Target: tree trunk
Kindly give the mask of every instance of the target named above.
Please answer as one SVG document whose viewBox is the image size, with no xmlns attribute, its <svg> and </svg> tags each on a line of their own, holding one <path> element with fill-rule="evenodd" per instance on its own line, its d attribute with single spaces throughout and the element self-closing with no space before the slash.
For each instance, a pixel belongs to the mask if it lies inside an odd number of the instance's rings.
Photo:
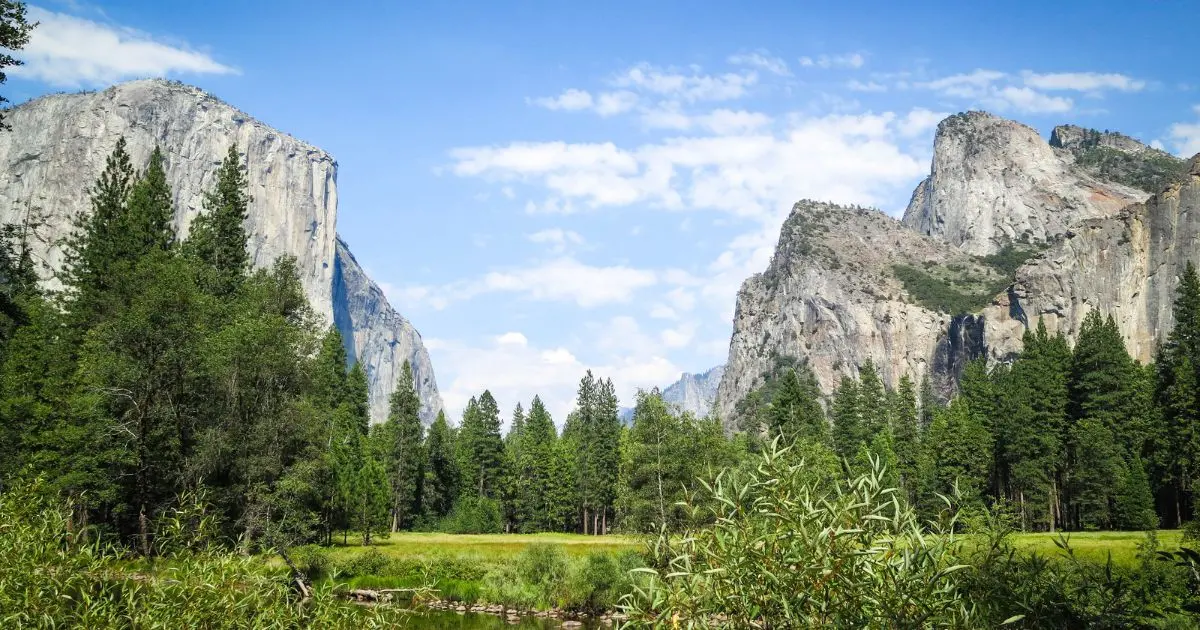
<svg viewBox="0 0 1200 630">
<path fill-rule="evenodd" d="M 1055 484 L 1052 483 L 1051 487 L 1051 491 L 1049 494 L 1049 515 L 1048 519 L 1049 530 L 1050 534 L 1055 532 L 1055 521 L 1057 502 Z"/>
<path fill-rule="evenodd" d="M 140 505 L 139 518 L 139 535 L 143 557 L 149 557 L 150 553 L 148 525 L 145 509 L 145 504 Z"/>
<path fill-rule="evenodd" d="M 583 509 L 582 527 L 582 531 L 583 535 L 588 535 L 588 520 L 589 515 L 586 505 Z"/>
<path fill-rule="evenodd" d="M 592 520 L 592 535 L 597 535 L 597 527 L 599 516 L 597 513 L 593 513 Z"/>
<path fill-rule="evenodd" d="M 601 533 L 605 535 L 608 534 L 607 519 L 607 508 L 603 514 L 602 520 Z"/>
</svg>

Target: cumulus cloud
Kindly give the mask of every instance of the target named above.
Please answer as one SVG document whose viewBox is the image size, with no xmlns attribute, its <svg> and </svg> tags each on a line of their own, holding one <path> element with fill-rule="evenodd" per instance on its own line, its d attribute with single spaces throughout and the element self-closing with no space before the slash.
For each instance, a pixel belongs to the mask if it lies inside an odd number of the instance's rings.
<svg viewBox="0 0 1200 630">
<path fill-rule="evenodd" d="M 1200 120 L 1193 122 L 1186 122 L 1173 124 L 1168 131 L 1170 141 L 1174 148 L 1176 153 L 1182 157 L 1188 158 L 1200 152 Z M 1196 105 L 1192 110 L 1200 117 L 1200 105 Z"/>
<path fill-rule="evenodd" d="M 905 137 L 913 137 L 921 135 L 936 128 L 939 122 L 950 115 L 946 112 L 937 112 L 922 108 L 916 108 L 905 115 L 898 123 L 898 132 Z"/>
<path fill-rule="evenodd" d="M 532 103 L 541 107 L 552 110 L 557 110 L 574 111 L 586 109 L 590 109 L 593 105 L 593 99 L 590 93 L 586 91 L 577 89 L 568 89 L 556 97 L 544 97 L 533 99 Z"/>
<path fill-rule="evenodd" d="M 994 103 L 1001 109 L 1012 108 L 1019 112 L 1034 113 L 1049 113 L 1069 111 L 1073 106 L 1073 102 L 1070 98 L 1046 95 L 1027 87 L 1007 86 L 998 90 L 994 95 L 987 98 L 987 102 Z"/>
<path fill-rule="evenodd" d="M 802 67 L 827 69 L 834 68 L 847 68 L 856 69 L 862 67 L 865 63 L 865 59 L 863 55 L 859 53 L 849 53 L 832 55 L 822 54 L 815 57 L 804 56 L 799 59 L 799 63 Z"/>
<path fill-rule="evenodd" d="M 1039 73 L 1028 70 L 1015 74 L 985 69 L 977 69 L 971 72 L 953 75 L 916 83 L 916 87 L 932 90 L 945 97 L 965 99 L 984 106 L 1002 111 L 1014 111 L 1022 113 L 1059 113 L 1071 110 L 1075 104 L 1071 97 L 1050 95 L 1045 92 L 1080 92 L 1092 97 L 1102 97 L 1107 91 L 1135 92 L 1143 89 L 1147 83 L 1122 74 L 1089 72 L 1053 73 Z"/>
<path fill-rule="evenodd" d="M 902 122 L 892 113 L 792 118 L 780 131 L 670 138 L 634 148 L 620 148 L 613 144 L 517 143 L 501 146 L 460 148 L 451 152 L 454 174 L 503 180 L 518 179 L 543 185 L 559 203 L 574 199 L 593 207 L 623 206 L 643 202 L 667 209 L 719 210 L 738 216 L 765 216 L 799 198 L 808 197 L 854 203 L 880 203 L 898 186 L 906 186 L 928 168 L 923 160 L 900 149 L 894 141 Z M 729 119 L 753 121 L 753 116 L 729 114 Z M 709 124 L 713 127 L 730 127 L 726 124 Z"/>
<path fill-rule="evenodd" d="M 236 69 L 215 61 L 210 54 L 193 49 L 185 44 L 165 42 L 150 35 L 127 27 L 105 24 L 66 14 L 53 12 L 37 7 L 28 7 L 29 19 L 40 22 L 20 56 L 26 64 L 12 69 L 11 74 L 63 87 L 77 87 L 110 83 L 129 78 L 158 77 L 186 74 L 236 74 Z"/>
<path fill-rule="evenodd" d="M 763 49 L 752 53 L 743 53 L 732 55 L 726 60 L 730 63 L 736 65 L 743 65 L 761 69 L 776 75 L 787 76 L 791 74 L 786 61 L 781 58 L 772 55 Z"/>
</svg>

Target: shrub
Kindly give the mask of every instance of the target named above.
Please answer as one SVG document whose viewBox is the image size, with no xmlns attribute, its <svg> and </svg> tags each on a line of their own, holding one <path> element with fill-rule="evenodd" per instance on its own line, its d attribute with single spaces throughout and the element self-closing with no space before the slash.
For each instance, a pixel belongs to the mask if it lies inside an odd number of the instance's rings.
<svg viewBox="0 0 1200 630">
<path fill-rule="evenodd" d="M 561 599 L 569 571 L 567 559 L 561 546 L 537 543 L 528 546 L 515 560 L 516 573 L 520 580 L 527 584 L 535 595 L 538 604 L 547 607 L 557 605 Z"/>
<path fill-rule="evenodd" d="M 609 553 L 591 553 L 573 566 L 565 590 L 564 608 L 591 614 L 598 614 L 614 607 L 620 597 L 624 592 L 621 587 L 628 585 L 628 580 L 624 579 L 619 564 Z"/>
<path fill-rule="evenodd" d="M 649 578 L 622 601 L 633 627 L 662 627 L 686 620 L 688 627 L 704 627 L 714 619 L 725 619 L 727 627 L 883 627 L 896 628 L 961 627 L 969 625 L 972 606 L 962 585 L 961 539 L 953 532 L 954 519 L 949 516 L 929 533 L 896 489 L 882 487 L 883 469 L 875 463 L 871 472 L 857 478 L 840 480 L 832 490 L 824 490 L 806 474 L 804 459 L 773 443 L 760 455 L 757 468 L 740 475 L 719 475 L 706 493 L 716 500 L 698 503 L 713 513 L 714 525 L 672 537 L 664 534 L 654 543 L 656 567 L 638 570 Z"/>
</svg>

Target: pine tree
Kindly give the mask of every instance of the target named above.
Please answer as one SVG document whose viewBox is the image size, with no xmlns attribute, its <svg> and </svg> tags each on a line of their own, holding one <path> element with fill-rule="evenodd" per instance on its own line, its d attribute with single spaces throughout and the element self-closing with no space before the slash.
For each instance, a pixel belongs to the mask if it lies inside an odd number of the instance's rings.
<svg viewBox="0 0 1200 630">
<path fill-rule="evenodd" d="M 65 309 L 71 316 L 71 330 L 80 335 L 121 307 L 116 291 L 127 286 L 127 274 L 133 261 L 121 257 L 131 249 L 126 244 L 130 235 L 126 232 L 124 219 L 130 194 L 136 181 L 130 157 L 126 151 L 126 141 L 120 137 L 112 154 L 106 159 L 106 167 L 91 190 L 91 213 L 77 215 L 66 245 L 64 267 L 61 273 L 67 300 Z"/>
<path fill-rule="evenodd" d="M 1113 504 L 1113 526 L 1118 529 L 1139 531 L 1157 529 L 1159 521 L 1154 509 L 1154 503 L 1149 482 L 1142 459 L 1135 456 L 1125 468 L 1116 488 Z"/>
<path fill-rule="evenodd" d="M 456 442 L 458 465 L 460 475 L 462 496 L 470 495 L 481 498 L 498 499 L 501 488 L 498 472 L 502 470 L 504 449 L 500 431 L 499 410 L 490 392 L 485 390 L 478 399 L 472 398 L 464 411 L 463 420 Z"/>
<path fill-rule="evenodd" d="M 427 515 L 435 519 L 448 515 L 457 497 L 458 481 L 458 469 L 455 454 L 453 432 L 446 419 L 444 412 L 440 412 L 428 430 L 423 450 L 426 455 L 426 466 L 421 503 Z"/>
<path fill-rule="evenodd" d="M 358 469 L 351 479 L 351 497 L 350 502 L 351 524 L 353 528 L 361 533 L 363 546 L 370 546 L 373 535 L 382 535 L 388 531 L 388 525 L 392 520 L 390 513 L 391 495 L 389 491 L 387 471 L 377 455 L 362 442 L 362 452 L 358 458 L 360 462 Z"/>
<path fill-rule="evenodd" d="M 218 296 L 228 296 L 236 291 L 249 267 L 248 238 L 244 225 L 248 217 L 248 206 L 251 200 L 247 191 L 248 183 L 237 145 L 232 144 L 217 173 L 217 181 L 213 190 L 206 194 L 204 201 L 204 212 L 193 222 L 188 240 L 191 254 L 211 268 L 211 275 L 208 281 L 211 291 Z"/>
<path fill-rule="evenodd" d="M 556 507 L 549 504 L 555 493 L 554 463 L 556 438 L 556 431 L 551 417 L 538 396 L 531 403 L 529 413 L 522 432 L 522 445 L 518 460 L 517 475 L 523 479 L 517 499 L 519 519 L 525 532 L 554 531 L 559 527 L 556 521 Z"/>
<path fill-rule="evenodd" d="M 873 362 L 868 358 L 859 369 L 859 405 L 862 422 L 862 438 L 864 442 L 869 442 L 888 425 L 886 397 L 886 389 Z"/>
<path fill-rule="evenodd" d="M 992 438 L 978 415 L 972 412 L 966 398 L 959 396 L 945 409 L 938 412 L 929 430 L 926 449 L 933 466 L 933 476 L 936 485 L 935 491 L 948 496 L 952 495 L 956 485 L 966 505 L 980 505 L 984 495 L 989 472 L 991 468 Z"/>
<path fill-rule="evenodd" d="M 619 510 L 622 515 L 622 526 L 629 531 L 651 532 L 663 526 L 673 529 L 679 525 L 681 516 L 676 505 L 683 482 L 680 466 L 683 457 L 679 451 L 682 429 L 678 419 L 670 411 L 658 391 L 639 392 L 634 413 L 633 425 L 630 431 L 627 471 L 628 477 L 623 484 Z"/>
<path fill-rule="evenodd" d="M 597 489 L 597 481 L 592 475 L 595 469 L 595 452 L 597 448 L 597 440 L 596 381 L 589 369 L 580 382 L 575 409 L 568 417 L 563 433 L 570 433 L 578 448 L 575 456 L 576 466 L 575 477 L 579 502 L 578 511 L 581 522 L 580 531 L 585 534 L 590 533 L 589 528 L 591 517 L 598 502 Z"/>
<path fill-rule="evenodd" d="M 127 213 L 123 217 L 123 229 L 127 231 L 128 242 L 134 250 L 128 253 L 131 257 L 139 257 L 154 250 L 169 251 L 175 243 L 176 237 L 173 227 L 173 199 L 164 168 L 164 157 L 157 146 L 150 156 L 149 165 L 139 180 L 132 188 L 129 194 Z"/>
<path fill-rule="evenodd" d="M 31 33 L 38 23 L 31 23 L 27 20 L 25 3 L 13 0 L 3 0 L 0 4 L 0 52 L 0 77 L 0 84 L 4 83 L 7 78 L 3 68 L 22 65 L 23 62 L 17 59 L 10 54 L 23 48 L 28 43 Z M 0 113 L 0 131 L 6 131 L 12 128 L 4 122 L 4 114 Z M 5 98 L 0 97 L 0 105 L 9 101 Z"/>
<path fill-rule="evenodd" d="M 924 433 L 929 428 L 933 420 L 935 411 L 940 405 L 939 401 L 935 393 L 928 372 L 922 378 L 920 390 L 919 403 L 920 410 L 919 423 L 920 432 Z"/>
<path fill-rule="evenodd" d="M 370 420 L 369 407 L 369 385 L 365 370 L 360 363 L 355 363 L 348 373 L 346 382 L 345 401 L 350 407 L 350 411 L 357 424 L 356 428 L 360 435 L 368 434 Z"/>
<path fill-rule="evenodd" d="M 620 434 L 622 425 L 619 416 L 619 402 L 611 379 L 605 379 L 598 382 L 596 392 L 593 444 L 591 451 L 591 471 L 589 475 L 594 485 L 595 490 L 591 528 L 592 534 L 603 534 L 607 532 L 617 493 L 618 475 L 620 453 L 619 448 Z"/>
<path fill-rule="evenodd" d="M 845 460 L 853 460 L 866 439 L 858 382 L 852 378 L 844 376 L 835 392 L 831 410 L 833 418 L 832 437 L 835 452 Z"/>
<path fill-rule="evenodd" d="M 829 427 L 823 410 L 820 405 L 820 390 L 810 369 L 804 368 L 803 376 L 795 370 L 789 368 L 781 378 L 769 411 L 769 429 L 772 435 L 782 435 L 788 440 L 803 439 L 825 443 L 829 438 Z"/>
<path fill-rule="evenodd" d="M 895 394 L 891 400 L 891 410 L 892 446 L 896 459 L 896 471 L 900 487 L 904 489 L 910 501 L 915 504 L 918 490 L 919 465 L 921 445 L 921 437 L 918 425 L 919 421 L 916 394 L 911 378 L 906 375 L 901 378 Z"/>
<path fill-rule="evenodd" d="M 1200 466 L 1200 401 L 1196 390 L 1200 383 L 1200 305 L 1200 276 L 1190 261 L 1181 277 L 1173 306 L 1175 325 L 1158 354 L 1155 397 L 1162 412 L 1162 449 L 1155 456 L 1160 485 L 1166 489 L 1166 500 L 1174 506 L 1166 525 L 1177 525 L 1189 519 L 1193 491 L 1192 484 Z"/>
<path fill-rule="evenodd" d="M 389 399 L 389 416 L 380 433 L 384 440 L 383 449 L 383 460 L 387 468 L 391 494 L 392 531 L 411 527 L 414 518 L 420 514 L 420 493 L 424 464 L 421 446 L 423 430 L 420 419 L 420 401 L 415 389 L 410 363 L 405 359 L 395 389 Z"/>
<path fill-rule="evenodd" d="M 318 405 L 324 409 L 334 409 L 347 399 L 347 355 L 343 339 L 336 327 L 330 327 L 322 339 L 320 351 L 313 364 L 311 394 Z"/>
<path fill-rule="evenodd" d="M 1104 320 L 1094 309 L 1085 316 L 1074 350 L 1068 386 L 1068 413 L 1074 421 L 1091 418 L 1101 421 L 1119 440 L 1128 453 L 1132 454 L 1138 440 L 1135 436 L 1144 432 L 1137 414 L 1138 382 L 1136 366 L 1126 350 L 1118 328 L 1111 316 Z"/>
</svg>

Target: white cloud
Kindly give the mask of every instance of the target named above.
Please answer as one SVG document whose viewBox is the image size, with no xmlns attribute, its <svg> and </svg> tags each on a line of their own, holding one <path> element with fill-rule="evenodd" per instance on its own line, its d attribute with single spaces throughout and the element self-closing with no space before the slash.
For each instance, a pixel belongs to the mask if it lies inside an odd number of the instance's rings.
<svg viewBox="0 0 1200 630">
<path fill-rule="evenodd" d="M 696 115 L 689 115 L 683 112 L 678 102 L 663 102 L 656 107 L 642 111 L 641 119 L 643 126 L 649 129 L 668 129 L 681 131 L 699 129 L 720 135 L 753 132 L 772 123 L 771 117 L 760 112 L 753 112 L 742 110 L 716 109 L 706 114 Z"/>
<path fill-rule="evenodd" d="M 917 84 L 918 87 L 928 88 L 946 96 L 965 98 L 976 98 L 986 95 L 993 84 L 1007 77 L 1006 73 L 991 70 L 978 69 L 969 73 L 953 75 Z"/>
<path fill-rule="evenodd" d="M 748 88 L 757 83 L 758 78 L 756 72 L 736 73 L 728 73 L 717 75 L 704 74 L 693 68 L 692 74 L 684 74 L 672 69 L 663 69 L 644 63 L 633 67 L 614 78 L 612 82 L 615 86 L 632 89 L 690 102 L 701 101 L 717 101 L 737 99 L 745 95 Z"/>
<path fill-rule="evenodd" d="M 755 67 L 780 76 L 789 76 L 791 74 L 786 61 L 778 57 L 771 55 L 766 50 L 760 50 L 755 52 L 736 54 L 731 56 L 726 60 L 731 64 Z"/>
<path fill-rule="evenodd" d="M 668 348 L 679 348 L 684 347 L 691 343 L 694 338 L 697 326 L 693 321 L 684 321 L 674 328 L 664 330 L 660 335 L 662 343 Z"/>
<path fill-rule="evenodd" d="M 992 103 L 999 109 L 1014 109 L 1019 112 L 1030 113 L 1049 113 L 1070 111 L 1074 103 L 1071 98 L 1050 96 L 1026 87 L 1007 86 L 997 91 L 992 97 L 987 97 L 986 102 Z"/>
<path fill-rule="evenodd" d="M 1169 140 L 1178 156 L 1189 158 L 1200 152 L 1200 121 L 1185 123 L 1175 123 L 1168 129 Z M 1200 105 L 1196 105 L 1192 110 L 1200 117 Z"/>
<path fill-rule="evenodd" d="M 593 105 L 593 99 L 590 93 L 586 91 L 575 89 L 568 89 L 558 96 L 554 97 L 544 97 L 533 99 L 532 103 L 541 107 L 552 110 L 578 111 L 579 110 L 590 109 Z"/>
<path fill-rule="evenodd" d="M 654 271 L 634 268 L 623 265 L 599 266 L 586 265 L 570 257 L 561 257 L 526 267 L 490 272 L 475 280 L 457 282 L 438 287 L 416 286 L 404 288 L 404 303 L 410 307 L 425 306 L 439 310 L 453 303 L 492 293 L 515 293 L 532 300 L 573 303 L 586 309 L 606 304 L 627 302 L 640 290 L 656 284 L 659 279 Z"/>
<path fill-rule="evenodd" d="M 56 86 L 71 87 L 106 84 L 129 78 L 160 77 L 181 74 L 236 74 L 235 69 L 215 61 L 208 53 L 194 50 L 185 44 L 161 42 L 148 34 L 124 27 L 104 24 L 78 17 L 49 11 L 38 7 L 28 7 L 29 19 L 40 22 L 20 56 L 26 64 L 10 70 L 13 75 L 42 81 Z"/>
<path fill-rule="evenodd" d="M 1081 72 L 1067 73 L 1051 73 L 1041 74 L 1028 71 L 1024 71 L 1023 76 L 1025 84 L 1034 88 L 1046 90 L 1068 90 L 1086 92 L 1094 92 L 1106 90 L 1114 90 L 1126 92 L 1134 92 L 1142 90 L 1146 85 L 1145 81 L 1134 79 L 1126 75 L 1114 73 Z"/>
<path fill-rule="evenodd" d="M 604 117 L 620 114 L 629 111 L 635 107 L 638 101 L 637 95 L 631 92 L 625 91 L 609 92 L 601 93 L 598 98 L 594 109 L 597 114 Z"/>
<path fill-rule="evenodd" d="M 549 228 L 527 235 L 528 240 L 532 242 L 548 245 L 553 253 L 564 253 L 570 246 L 577 245 L 582 245 L 584 241 L 583 237 L 576 232 L 559 228 Z"/>
<path fill-rule="evenodd" d="M 859 53 L 848 53 L 833 55 L 821 54 L 814 58 L 806 56 L 800 58 L 799 62 L 802 67 L 815 67 L 824 69 L 837 68 L 851 68 L 856 69 L 862 67 L 865 63 L 865 59 L 863 55 Z"/>
<path fill-rule="evenodd" d="M 936 112 L 922 108 L 913 109 L 901 119 L 898 124 L 899 133 L 906 137 L 913 137 L 921 135 L 935 128 L 941 120 L 945 119 L 949 114 L 945 112 Z"/>
<path fill-rule="evenodd" d="M 588 91 L 571 88 L 554 97 L 541 97 L 527 100 L 532 104 L 554 111 L 575 111 L 590 110 L 602 117 L 607 117 L 627 112 L 634 108 L 637 103 L 637 95 L 628 91 L 602 92 L 594 98 Z"/>
<path fill-rule="evenodd" d="M 738 216 L 773 216 L 801 197 L 867 204 L 880 203 L 898 187 L 904 187 L 928 169 L 924 159 L 901 150 L 894 141 L 902 126 L 894 113 L 793 117 L 784 128 L 769 134 L 761 130 L 742 134 L 673 138 L 627 150 L 611 144 L 515 143 L 505 146 L 463 148 L 452 151 L 454 174 L 501 180 L 521 179 L 545 186 L 557 201 L 555 208 L 570 200 L 579 200 L 592 207 L 621 206 L 644 202 L 660 208 L 718 210 Z"/>
<path fill-rule="evenodd" d="M 886 92 L 888 88 L 884 85 L 873 81 L 867 81 L 865 82 L 854 79 L 847 82 L 846 87 L 852 91 L 865 92 Z"/>
<path fill-rule="evenodd" d="M 513 345 L 524 346 L 528 345 L 528 340 L 521 332 L 508 332 L 500 335 L 496 338 L 496 343 L 503 345 Z"/>
</svg>

